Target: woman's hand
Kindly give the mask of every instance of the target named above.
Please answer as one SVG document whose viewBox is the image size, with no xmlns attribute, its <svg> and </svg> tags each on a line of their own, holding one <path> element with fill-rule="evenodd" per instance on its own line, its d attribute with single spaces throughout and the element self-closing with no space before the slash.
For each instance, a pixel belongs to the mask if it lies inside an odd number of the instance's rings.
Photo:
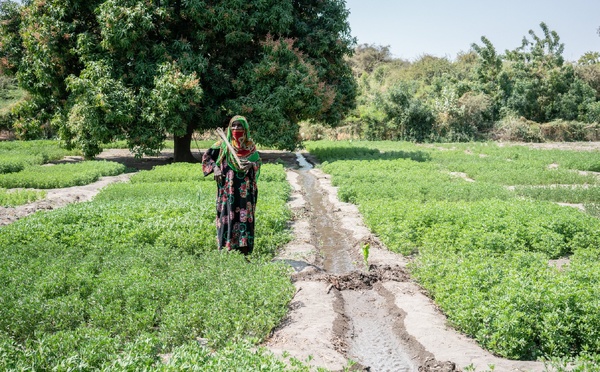
<svg viewBox="0 0 600 372">
<path fill-rule="evenodd" d="M 252 167 L 253 167 L 253 163 L 248 161 L 249 160 L 244 159 L 240 159 L 240 167 L 242 170 L 247 171 Z"/>
<path fill-rule="evenodd" d="M 214 173 L 214 178 L 218 184 L 222 183 L 224 178 L 222 174 L 221 170 L 219 166 L 215 166 L 213 171 Z"/>
</svg>

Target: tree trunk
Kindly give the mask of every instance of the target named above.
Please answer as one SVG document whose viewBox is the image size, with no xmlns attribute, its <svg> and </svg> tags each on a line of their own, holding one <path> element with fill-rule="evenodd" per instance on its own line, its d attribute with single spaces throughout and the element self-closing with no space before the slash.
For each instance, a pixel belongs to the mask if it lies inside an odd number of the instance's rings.
<svg viewBox="0 0 600 372">
<path fill-rule="evenodd" d="M 174 162 L 181 162 L 196 163 L 200 161 L 200 160 L 194 157 L 191 152 L 191 142 L 193 130 L 188 127 L 188 133 L 182 137 L 176 136 L 174 138 Z"/>
</svg>

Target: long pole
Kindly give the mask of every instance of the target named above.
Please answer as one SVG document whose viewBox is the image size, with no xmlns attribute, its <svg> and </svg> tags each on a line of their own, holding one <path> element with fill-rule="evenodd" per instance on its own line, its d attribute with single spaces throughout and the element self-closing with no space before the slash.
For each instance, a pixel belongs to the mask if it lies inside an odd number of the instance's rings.
<svg viewBox="0 0 600 372">
<path fill-rule="evenodd" d="M 239 168 L 242 168 L 241 162 L 238 156 L 236 151 L 233 147 L 229 142 L 225 134 L 221 128 L 217 128 L 217 133 L 221 138 L 224 142 L 229 150 L 232 154 Z"/>
</svg>

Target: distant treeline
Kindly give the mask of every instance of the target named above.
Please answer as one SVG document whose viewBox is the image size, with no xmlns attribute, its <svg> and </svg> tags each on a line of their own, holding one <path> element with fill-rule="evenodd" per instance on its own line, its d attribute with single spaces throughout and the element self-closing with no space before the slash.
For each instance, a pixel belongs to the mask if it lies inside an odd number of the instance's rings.
<svg viewBox="0 0 600 372">
<path fill-rule="evenodd" d="M 563 54 L 564 45 L 555 31 L 551 31 L 546 24 L 540 23 L 541 35 L 532 30 L 519 47 L 499 54 L 487 38 L 481 37 L 481 44 L 473 44 L 470 51 L 460 54 L 453 60 L 424 55 L 414 62 L 392 58 L 389 47 L 363 44 L 357 47 L 350 62 L 359 85 L 357 107 L 342 126 L 332 131 L 318 125 L 304 126 L 303 136 L 309 139 L 324 137 L 400 140 L 424 142 L 445 141 L 463 141 L 487 139 L 534 141 L 574 141 L 599 140 L 600 133 L 600 52 L 588 52 L 575 62 L 564 61 Z"/>
</svg>

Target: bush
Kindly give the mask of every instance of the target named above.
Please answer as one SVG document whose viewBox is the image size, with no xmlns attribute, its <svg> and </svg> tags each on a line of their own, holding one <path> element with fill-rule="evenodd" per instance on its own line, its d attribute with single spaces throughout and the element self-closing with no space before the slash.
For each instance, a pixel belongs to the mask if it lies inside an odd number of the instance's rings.
<svg viewBox="0 0 600 372">
<path fill-rule="evenodd" d="M 432 139 L 435 119 L 432 109 L 419 99 L 414 97 L 416 87 L 406 84 L 398 84 L 390 89 L 381 99 L 379 104 L 384 115 L 383 121 L 385 124 L 378 139 L 404 140 L 422 142 Z"/>
<path fill-rule="evenodd" d="M 588 104 L 587 109 L 586 121 L 589 123 L 600 123 L 600 101 L 596 101 L 598 102 L 593 102 Z"/>
<path fill-rule="evenodd" d="M 595 140 L 595 133 L 600 127 L 597 125 L 585 123 L 577 121 L 567 121 L 559 119 L 551 122 L 540 125 L 541 134 L 546 141 L 566 142 L 573 141 L 586 141 Z M 596 131 L 593 130 L 595 126 Z"/>
<path fill-rule="evenodd" d="M 522 117 L 518 118 L 512 116 L 508 116 L 496 123 L 491 134 L 493 140 L 504 141 L 542 142 L 544 142 L 544 138 L 538 123 L 526 119 Z"/>
</svg>

